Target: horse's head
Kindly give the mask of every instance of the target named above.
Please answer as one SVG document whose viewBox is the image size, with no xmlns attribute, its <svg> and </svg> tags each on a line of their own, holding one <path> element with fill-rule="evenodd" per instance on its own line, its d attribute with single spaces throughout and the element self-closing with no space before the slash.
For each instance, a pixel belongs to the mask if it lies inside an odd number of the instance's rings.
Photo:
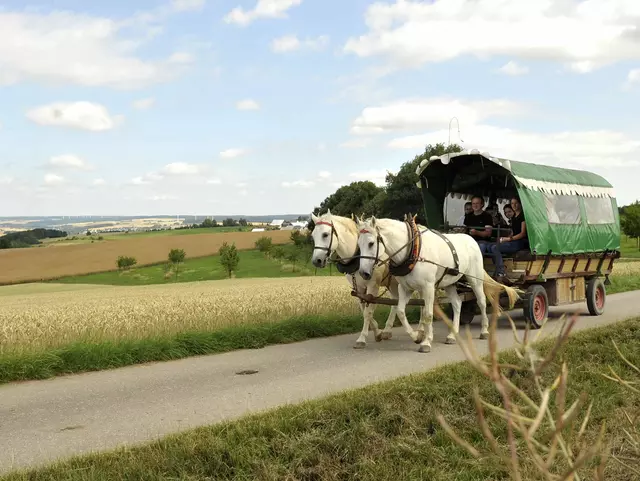
<svg viewBox="0 0 640 481">
<path fill-rule="evenodd" d="M 374 268 L 379 260 L 380 250 L 380 244 L 379 231 L 377 226 L 375 217 L 372 216 L 369 220 L 362 220 L 356 216 L 356 222 L 358 230 L 358 246 L 360 250 L 359 274 L 363 279 L 368 280 L 372 278 Z"/>
<path fill-rule="evenodd" d="M 319 217 L 312 214 L 311 216 L 314 224 L 314 228 L 311 234 L 314 242 L 314 249 L 312 257 L 312 264 L 317 267 L 321 268 L 325 267 L 328 259 L 335 251 L 339 242 L 333 222 L 330 209 L 325 214 Z"/>
</svg>

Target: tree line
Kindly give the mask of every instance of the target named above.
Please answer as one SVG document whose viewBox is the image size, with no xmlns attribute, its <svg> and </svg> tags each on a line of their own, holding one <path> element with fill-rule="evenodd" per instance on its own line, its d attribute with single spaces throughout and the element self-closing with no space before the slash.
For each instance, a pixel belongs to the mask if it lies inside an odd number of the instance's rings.
<svg viewBox="0 0 640 481">
<path fill-rule="evenodd" d="M 52 238 L 62 238 L 68 236 L 67 232 L 54 229 L 37 228 L 29 230 L 8 233 L 0 237 L 0 249 L 4 249 L 26 247 L 33 245 L 41 244 L 41 239 Z"/>
<path fill-rule="evenodd" d="M 448 153 L 461 151 L 462 147 L 456 144 L 445 145 L 441 142 L 434 145 L 428 144 L 423 152 L 401 166 L 396 174 L 388 172 L 385 178 L 385 186 L 378 186 L 370 181 L 358 181 L 341 187 L 334 193 L 329 196 L 318 206 L 312 211 L 316 216 L 330 209 L 333 214 L 350 217 L 351 214 L 402 219 L 407 212 L 417 214 L 417 222 L 426 224 L 422 195 L 418 186 L 419 178 L 416 172 L 417 167 L 423 160 L 435 155 L 439 156 Z M 311 220 L 309 228 L 313 228 Z"/>
</svg>

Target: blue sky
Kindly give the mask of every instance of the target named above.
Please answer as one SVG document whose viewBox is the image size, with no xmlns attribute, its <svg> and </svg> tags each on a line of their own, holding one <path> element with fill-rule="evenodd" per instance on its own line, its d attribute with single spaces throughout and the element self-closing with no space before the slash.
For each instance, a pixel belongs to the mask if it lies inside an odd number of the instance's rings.
<svg viewBox="0 0 640 481">
<path fill-rule="evenodd" d="M 267 214 L 308 212 L 341 184 L 367 179 L 382 183 L 385 170 L 395 171 L 430 142 L 447 141 L 449 118 L 458 116 L 465 147 L 486 150 L 497 156 L 590 170 L 603 174 L 615 185 L 620 204 L 635 201 L 640 170 L 640 21 L 640 2 L 628 0 L 549 0 L 540 3 L 508 2 L 499 11 L 492 0 L 389 1 L 376 3 L 363 0 L 188 0 L 91 2 L 65 1 L 25 5 L 23 1 L 2 2 L 0 10 L 0 199 L 3 215 Z"/>
</svg>

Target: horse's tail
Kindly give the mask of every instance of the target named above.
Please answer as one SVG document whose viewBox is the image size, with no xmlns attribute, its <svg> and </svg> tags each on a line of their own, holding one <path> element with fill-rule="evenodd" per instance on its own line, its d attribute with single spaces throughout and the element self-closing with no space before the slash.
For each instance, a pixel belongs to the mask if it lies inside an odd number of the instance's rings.
<svg viewBox="0 0 640 481">
<path fill-rule="evenodd" d="M 506 292 L 509 299 L 509 310 L 513 308 L 520 296 L 518 290 L 515 289 L 495 281 L 486 271 L 484 273 L 483 290 L 490 303 L 499 314 L 501 312 L 501 308 L 499 304 L 500 291 L 503 290 Z"/>
</svg>

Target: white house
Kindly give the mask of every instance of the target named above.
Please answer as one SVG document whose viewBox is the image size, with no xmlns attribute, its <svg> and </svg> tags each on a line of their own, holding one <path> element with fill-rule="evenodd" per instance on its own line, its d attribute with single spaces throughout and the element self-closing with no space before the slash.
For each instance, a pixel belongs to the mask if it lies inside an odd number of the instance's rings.
<svg viewBox="0 0 640 481">
<path fill-rule="evenodd" d="M 271 222 L 270 226 L 273 227 L 278 227 L 278 228 L 282 227 L 283 223 L 285 222 L 284 219 L 275 219 Z"/>
</svg>

